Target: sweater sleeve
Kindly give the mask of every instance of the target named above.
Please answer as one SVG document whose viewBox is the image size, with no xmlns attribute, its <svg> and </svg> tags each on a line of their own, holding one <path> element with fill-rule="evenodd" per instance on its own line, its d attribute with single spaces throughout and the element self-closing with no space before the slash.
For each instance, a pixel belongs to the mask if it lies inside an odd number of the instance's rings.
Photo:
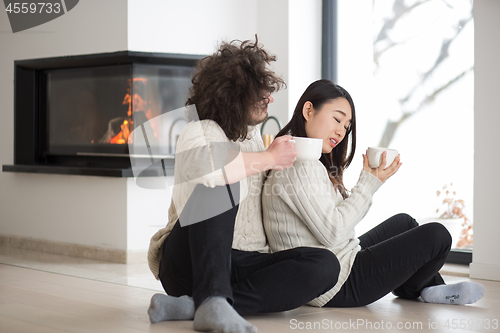
<svg viewBox="0 0 500 333">
<path fill-rule="evenodd" d="M 320 243 L 326 246 L 331 247 L 346 239 L 356 226 L 367 213 L 371 204 L 373 194 L 378 190 L 382 184 L 380 180 L 366 171 L 362 171 L 359 179 L 350 196 L 344 200 L 338 191 L 334 187 L 330 180 L 326 170 L 320 161 L 312 163 L 295 162 L 295 166 L 286 170 L 277 182 L 282 187 L 281 196 L 284 202 L 297 214 Z"/>
<path fill-rule="evenodd" d="M 224 132 L 217 123 L 211 120 L 204 120 L 189 123 L 182 132 L 177 145 L 176 156 L 176 183 L 191 182 L 209 187 L 222 186 L 226 184 L 223 171 L 221 167 L 227 164 L 230 160 L 241 156 L 238 145 L 233 142 L 229 141 Z"/>
<path fill-rule="evenodd" d="M 174 224 L 172 223 L 161 229 L 154 234 L 151 239 L 149 248 L 147 256 L 148 262 L 149 267 L 156 279 L 159 280 L 159 268 L 161 260 L 162 254 L 162 247 L 166 238 L 169 234 Z"/>
</svg>

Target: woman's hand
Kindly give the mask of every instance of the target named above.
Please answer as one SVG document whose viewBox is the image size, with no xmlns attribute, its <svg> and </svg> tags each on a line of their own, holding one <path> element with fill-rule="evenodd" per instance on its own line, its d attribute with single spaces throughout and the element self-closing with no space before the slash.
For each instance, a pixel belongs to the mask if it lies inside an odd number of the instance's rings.
<svg viewBox="0 0 500 333">
<path fill-rule="evenodd" d="M 381 163 L 378 168 L 371 168 L 369 165 L 368 159 L 366 154 L 363 154 L 363 170 L 369 172 L 383 182 L 383 183 L 389 178 L 397 172 L 402 164 L 400 161 L 400 154 L 395 158 L 391 165 L 385 168 L 386 162 L 386 158 L 387 152 L 384 151 L 382 155 L 382 159 Z"/>
</svg>

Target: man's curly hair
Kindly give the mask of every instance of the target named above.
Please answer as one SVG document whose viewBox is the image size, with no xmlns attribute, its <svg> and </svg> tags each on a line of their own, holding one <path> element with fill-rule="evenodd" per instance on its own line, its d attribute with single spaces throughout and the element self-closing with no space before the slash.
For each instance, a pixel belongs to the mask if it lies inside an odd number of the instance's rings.
<svg viewBox="0 0 500 333">
<path fill-rule="evenodd" d="M 248 127 L 251 122 L 252 112 L 263 100 L 267 94 L 281 89 L 285 84 L 284 80 L 265 66 L 276 60 L 276 56 L 269 53 L 258 43 L 257 35 L 254 42 L 249 40 L 245 41 L 234 40 L 230 42 L 223 42 L 217 52 L 200 60 L 197 65 L 198 69 L 192 80 L 192 85 L 186 105 L 195 104 L 200 120 L 207 119 L 213 120 L 219 124 L 229 139 L 233 141 L 247 139 Z"/>
</svg>

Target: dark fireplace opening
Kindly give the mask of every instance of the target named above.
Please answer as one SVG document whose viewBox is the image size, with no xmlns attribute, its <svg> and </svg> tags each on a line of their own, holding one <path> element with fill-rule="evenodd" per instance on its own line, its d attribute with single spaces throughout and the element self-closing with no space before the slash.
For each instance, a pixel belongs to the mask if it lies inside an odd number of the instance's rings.
<svg viewBox="0 0 500 333">
<path fill-rule="evenodd" d="M 133 130 L 142 125 L 148 126 L 156 138 L 162 135 L 162 142 L 166 144 L 163 166 L 173 170 L 176 135 L 172 135 L 172 130 L 179 134 L 185 122 L 178 122 L 183 116 L 171 111 L 183 106 L 187 97 L 195 64 L 202 57 L 196 55 L 132 52 L 122 52 L 15 61 L 15 97 L 14 165 L 4 165 L 2 171 L 54 173 L 127 177 L 132 176 L 128 144 L 133 142 Z M 151 120 L 162 115 L 161 129 L 159 123 Z"/>
<path fill-rule="evenodd" d="M 131 74 L 129 66 L 111 66 L 102 68 L 95 68 L 52 70 L 46 72 L 47 81 L 46 104 L 45 143 L 44 152 L 49 155 L 68 154 L 91 152 L 127 153 L 126 146 L 126 137 L 119 135 L 122 123 L 127 119 L 131 119 L 126 106 L 122 102 L 127 93 L 127 81 L 130 82 Z"/>
</svg>

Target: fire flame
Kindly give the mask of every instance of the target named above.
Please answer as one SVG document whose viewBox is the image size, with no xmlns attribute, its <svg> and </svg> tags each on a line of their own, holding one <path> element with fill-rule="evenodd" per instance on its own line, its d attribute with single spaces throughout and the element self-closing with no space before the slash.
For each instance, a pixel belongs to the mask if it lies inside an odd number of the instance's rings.
<svg viewBox="0 0 500 333">
<path fill-rule="evenodd" d="M 133 142 L 131 135 L 131 129 L 133 129 L 133 113 L 140 111 L 144 112 L 149 121 L 150 118 L 150 113 L 148 109 L 146 99 L 142 97 L 145 86 L 148 80 L 147 78 L 135 78 L 132 80 L 128 79 L 128 85 L 127 92 L 122 103 L 124 105 L 128 104 L 127 119 L 122 122 L 121 126 L 121 130 L 116 136 L 112 137 L 109 141 L 110 144 L 125 144 Z M 134 93 L 132 94 L 131 88 L 133 82 Z"/>
<path fill-rule="evenodd" d="M 130 134 L 130 130 L 128 124 L 130 123 L 126 120 L 125 119 L 121 126 L 121 130 L 119 134 L 112 138 L 111 138 L 109 143 L 114 144 L 126 144 L 128 141 Z"/>
</svg>

